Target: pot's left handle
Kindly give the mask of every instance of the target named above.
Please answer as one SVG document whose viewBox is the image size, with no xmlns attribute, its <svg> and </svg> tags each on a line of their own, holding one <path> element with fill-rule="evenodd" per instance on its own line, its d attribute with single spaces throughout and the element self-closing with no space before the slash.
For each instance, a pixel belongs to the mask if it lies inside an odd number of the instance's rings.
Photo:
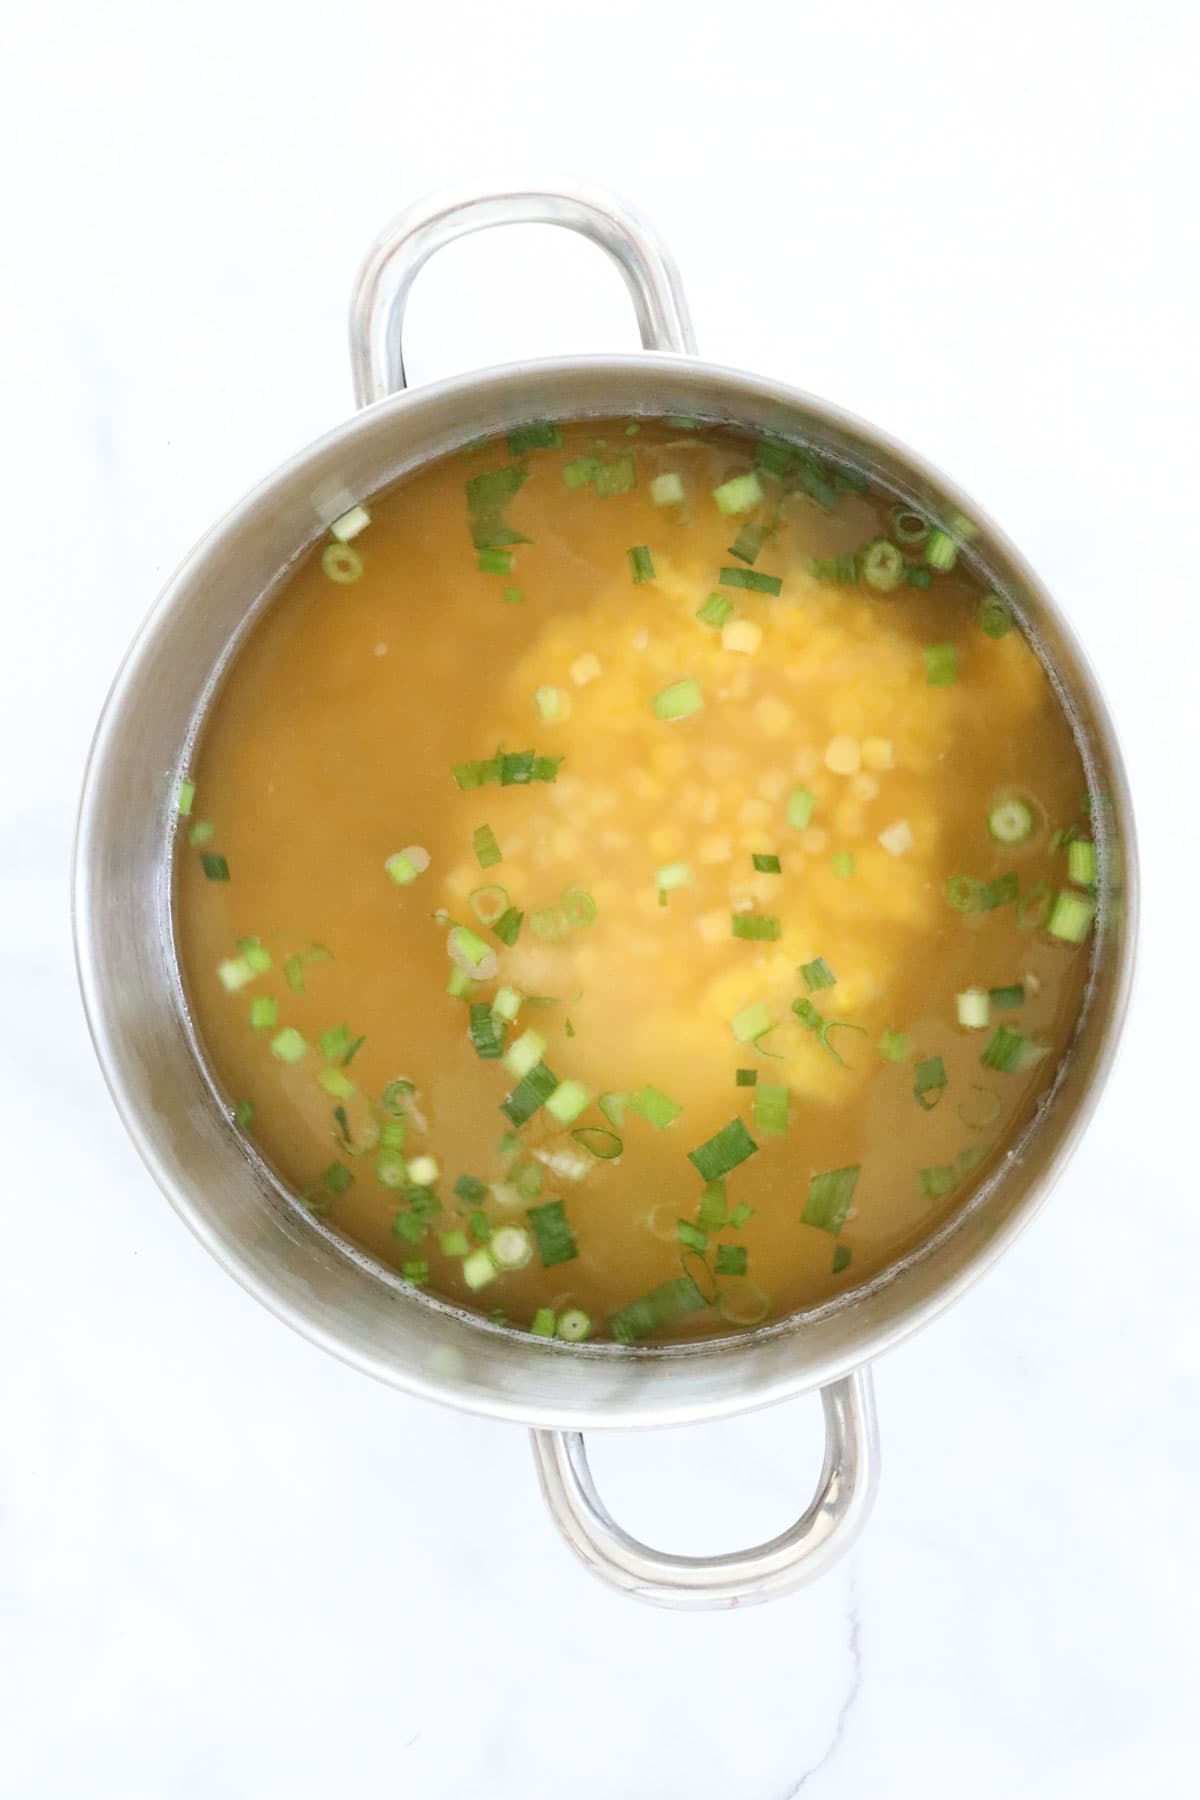
<svg viewBox="0 0 1200 1800">
<path fill-rule="evenodd" d="M 351 307 L 351 358 L 356 404 L 362 408 L 405 388 L 402 334 L 405 309 L 412 285 L 423 264 L 439 249 L 463 235 L 505 224 L 552 224 L 580 233 L 606 251 L 618 266 L 634 304 L 642 345 L 648 350 L 695 355 L 696 346 L 687 304 L 674 262 L 646 221 L 629 205 L 603 189 L 565 179 L 552 178 L 482 190 L 470 185 L 443 189 L 413 203 L 384 229 L 368 252 L 357 279 Z"/>
</svg>

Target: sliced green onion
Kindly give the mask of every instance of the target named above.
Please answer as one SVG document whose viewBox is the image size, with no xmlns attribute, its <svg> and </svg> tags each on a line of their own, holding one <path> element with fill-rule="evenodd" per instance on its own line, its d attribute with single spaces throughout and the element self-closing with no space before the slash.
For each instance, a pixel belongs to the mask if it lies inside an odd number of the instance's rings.
<svg viewBox="0 0 1200 1800">
<path fill-rule="evenodd" d="M 626 1105 L 658 1130 L 666 1129 L 682 1113 L 683 1107 L 654 1085 L 646 1085 L 627 1098 Z"/>
<path fill-rule="evenodd" d="M 826 511 L 832 511 L 837 503 L 839 489 L 849 472 L 838 470 L 831 481 L 829 470 L 811 452 L 797 451 L 792 477 L 796 486 Z"/>
<path fill-rule="evenodd" d="M 744 1246 L 736 1245 L 719 1245 L 716 1254 L 715 1271 L 717 1275 L 743 1276 L 747 1273 L 748 1253 Z"/>
<path fill-rule="evenodd" d="M 1017 904 L 1016 917 L 1018 927 L 1023 930 L 1036 929 L 1044 923 L 1051 906 L 1051 887 L 1047 881 L 1039 881 L 1032 885 L 1025 895 L 1020 897 Z"/>
<path fill-rule="evenodd" d="M 451 771 L 457 785 L 461 790 L 470 790 L 495 782 L 503 786 L 524 785 L 534 781 L 555 782 L 563 757 L 540 756 L 531 750 L 514 753 L 504 753 L 483 761 L 475 761 L 452 765 Z"/>
<path fill-rule="evenodd" d="M 666 472 L 653 478 L 650 484 L 650 493 L 653 504 L 660 507 L 684 503 L 685 491 L 681 475 L 675 472 Z"/>
<path fill-rule="evenodd" d="M 564 483 L 571 491 L 593 483 L 604 466 L 600 459 L 591 457 L 575 459 L 563 466 L 562 473 Z"/>
<path fill-rule="evenodd" d="M 562 691 L 555 686 L 545 685 L 537 688 L 534 695 L 535 705 L 540 718 L 546 722 L 552 722 L 561 716 L 562 708 Z"/>
<path fill-rule="evenodd" d="M 575 1080 L 568 1079 L 559 1083 L 545 1102 L 545 1110 L 561 1124 L 570 1125 L 590 1103 L 591 1095 L 583 1085 Z"/>
<path fill-rule="evenodd" d="M 990 1002 L 988 992 L 982 989 L 972 988 L 959 993 L 956 997 L 957 1022 L 965 1029 L 971 1030 L 986 1029 L 990 1019 Z"/>
<path fill-rule="evenodd" d="M 452 998 L 467 999 L 475 991 L 477 984 L 464 970 L 456 965 L 452 967 L 446 985 L 446 991 Z"/>
<path fill-rule="evenodd" d="M 988 593 L 980 602 L 978 616 L 980 627 L 989 638 L 999 639 L 1008 634 L 1014 624 L 1011 610 L 1007 603 L 996 593 Z"/>
<path fill-rule="evenodd" d="M 781 936 L 781 925 L 779 919 L 772 915 L 748 913 L 736 913 L 731 915 L 731 934 L 736 939 L 755 941 L 775 941 Z"/>
<path fill-rule="evenodd" d="M 972 1084 L 967 1093 L 982 1096 L 979 1101 L 964 1101 L 959 1103 L 956 1109 L 960 1121 L 970 1129 L 978 1131 L 985 1130 L 999 1118 L 1003 1110 L 1003 1103 L 1000 1096 L 992 1089 Z"/>
<path fill-rule="evenodd" d="M 473 846 L 475 855 L 481 869 L 487 869 L 502 860 L 502 854 L 493 830 L 488 823 L 475 829 L 473 836 Z"/>
<path fill-rule="evenodd" d="M 462 1275 L 469 1288 L 476 1291 L 487 1285 L 497 1277 L 498 1271 L 487 1248 L 480 1248 L 471 1252 L 462 1262 Z"/>
<path fill-rule="evenodd" d="M 336 540 L 344 543 L 359 535 L 371 522 L 369 513 L 364 506 L 358 503 L 333 520 L 329 526 L 330 535 Z"/>
<path fill-rule="evenodd" d="M 420 845 L 410 845 L 387 859 L 384 866 L 391 879 L 399 885 L 409 885 L 430 866 L 429 852 Z"/>
<path fill-rule="evenodd" d="M 526 1216 L 533 1231 L 542 1265 L 548 1268 L 576 1259 L 578 1253 L 576 1240 L 566 1218 L 564 1202 L 555 1200 L 527 1209 Z"/>
<path fill-rule="evenodd" d="M 861 1164 L 815 1175 L 810 1178 L 806 1202 L 801 1216 L 803 1222 L 836 1236 L 840 1233 L 850 1209 L 860 1172 Z"/>
<path fill-rule="evenodd" d="M 750 568 L 730 566 L 720 568 L 719 581 L 721 586 L 778 596 L 782 587 L 782 578 L 766 574 Z"/>
<path fill-rule="evenodd" d="M 406 1171 L 409 1181 L 418 1186 L 427 1187 L 437 1180 L 439 1172 L 439 1166 L 435 1157 L 429 1154 L 424 1154 L 409 1161 Z"/>
<path fill-rule="evenodd" d="M 911 1053 L 911 1039 L 903 1033 L 892 1029 L 887 1029 L 881 1035 L 878 1045 L 879 1054 L 884 1060 L 895 1063 L 904 1063 Z"/>
<path fill-rule="evenodd" d="M 679 1220 L 677 1224 L 677 1238 L 685 1247 L 702 1255 L 707 1251 L 708 1240 L 707 1231 L 685 1220 Z"/>
<path fill-rule="evenodd" d="M 918 1179 L 920 1192 L 923 1197 L 933 1199 L 943 1197 L 953 1189 L 957 1180 L 957 1173 L 953 1166 L 937 1166 L 918 1169 Z"/>
<path fill-rule="evenodd" d="M 507 947 L 513 947 L 519 934 L 524 917 L 522 910 L 509 906 L 492 927 L 495 936 Z"/>
<path fill-rule="evenodd" d="M 272 969 L 273 961 L 270 952 L 265 949 L 257 938 L 238 939 L 238 947 L 244 956 L 247 963 L 256 975 L 268 972 Z"/>
<path fill-rule="evenodd" d="M 842 1273 L 849 1265 L 851 1261 L 851 1247 L 839 1243 L 835 1246 L 831 1266 L 832 1273 L 836 1275 Z"/>
<path fill-rule="evenodd" d="M 913 1094 L 924 1110 L 932 1110 L 941 1098 L 947 1083 L 946 1073 L 943 1058 L 939 1055 L 921 1060 L 915 1065 Z"/>
<path fill-rule="evenodd" d="M 1062 941 L 1078 944 L 1086 939 L 1095 914 L 1096 904 L 1091 896 L 1077 891 L 1063 890 L 1056 896 L 1046 923 L 1046 929 L 1050 935 Z"/>
<path fill-rule="evenodd" d="M 509 908 L 509 894 L 503 886 L 496 884 L 490 884 L 475 889 L 468 895 L 468 902 L 478 921 L 485 926 L 491 926 Z"/>
<path fill-rule="evenodd" d="M 729 1213 L 727 1223 L 733 1228 L 738 1229 L 753 1216 L 754 1209 L 743 1202 L 734 1206 Z"/>
<path fill-rule="evenodd" d="M 643 1339 L 656 1329 L 687 1313 L 703 1309 L 708 1303 L 690 1276 L 686 1274 L 664 1283 L 647 1295 L 628 1304 L 611 1315 L 608 1325 L 613 1336 L 619 1343 L 630 1344 Z"/>
<path fill-rule="evenodd" d="M 1032 809 L 1023 801 L 1015 796 L 1008 796 L 993 805 L 988 814 L 988 829 L 992 838 L 1006 845 L 1015 845 L 1025 842 L 1032 834 L 1034 827 L 1034 815 Z"/>
<path fill-rule="evenodd" d="M 856 867 L 854 854 L 846 852 L 835 852 L 831 858 L 831 869 L 834 876 L 840 879 L 849 879 L 854 877 Z"/>
<path fill-rule="evenodd" d="M 318 1083 L 324 1092 L 339 1100 L 344 1101 L 353 1097 L 357 1091 L 356 1084 L 346 1076 L 341 1069 L 332 1067 L 322 1070 L 317 1077 Z"/>
<path fill-rule="evenodd" d="M 572 1138 L 599 1160 L 614 1160 L 622 1155 L 623 1147 L 622 1139 L 614 1132 L 603 1127 L 589 1126 L 574 1129 L 571 1133 Z"/>
<path fill-rule="evenodd" d="M 511 573 L 514 565 L 514 556 L 512 551 L 499 548 L 483 548 L 478 551 L 478 570 L 483 573 L 504 575 Z"/>
<path fill-rule="evenodd" d="M 898 505 L 891 511 L 890 524 L 892 534 L 899 543 L 910 549 L 924 544 L 929 535 L 930 528 L 924 518 L 916 512 Z"/>
<path fill-rule="evenodd" d="M 853 553 L 843 553 L 826 558 L 809 558 L 809 572 L 817 581 L 830 581 L 845 585 L 854 583 L 858 577 L 858 557 Z"/>
<path fill-rule="evenodd" d="M 1067 857 L 1068 877 L 1071 882 L 1084 887 L 1092 886 L 1096 882 L 1097 864 L 1095 844 L 1086 838 L 1075 838 L 1067 846 Z"/>
<path fill-rule="evenodd" d="M 404 1118 L 404 1104 L 406 1099 L 416 1093 L 415 1085 L 411 1081 L 401 1078 L 389 1082 L 385 1087 L 381 1096 L 381 1103 L 385 1112 L 393 1119 Z"/>
<path fill-rule="evenodd" d="M 519 462 L 471 478 L 465 485 L 469 521 L 473 544 L 477 549 L 529 541 L 505 523 L 504 510 L 528 478 L 529 470 L 525 463 Z"/>
<path fill-rule="evenodd" d="M 634 457 L 627 454 L 616 458 L 613 462 L 600 465 L 593 478 L 597 494 L 605 497 L 630 491 L 637 486 Z"/>
<path fill-rule="evenodd" d="M 469 1008 L 469 1036 L 478 1057 L 485 1060 L 500 1059 L 503 1049 L 503 1032 L 494 1017 L 490 1003 L 484 1002 L 472 1002 Z"/>
<path fill-rule="evenodd" d="M 769 474 L 781 479 L 789 473 L 796 459 L 797 452 L 794 447 L 783 439 L 767 436 L 758 440 L 755 447 L 755 458 L 756 466 Z"/>
<path fill-rule="evenodd" d="M 202 853 L 200 860 L 205 877 L 211 881 L 228 881 L 230 877 L 228 864 L 224 855 L 209 853 Z"/>
<path fill-rule="evenodd" d="M 765 1003 L 758 1001 L 748 1005 L 733 1016 L 730 1022 L 734 1036 L 741 1044 L 754 1042 L 772 1028 L 772 1021 Z"/>
<path fill-rule="evenodd" d="M 671 891 L 692 885 L 692 872 L 689 864 L 681 861 L 661 866 L 656 872 L 656 886 L 661 898 Z"/>
<path fill-rule="evenodd" d="M 687 1155 L 706 1183 L 722 1177 L 755 1153 L 758 1147 L 742 1120 L 737 1117 L 711 1138 Z"/>
<path fill-rule="evenodd" d="M 816 795 L 805 787 L 795 787 L 789 798 L 786 817 L 788 825 L 793 828 L 802 830 L 807 828 L 811 821 L 816 804 Z"/>
<path fill-rule="evenodd" d="M 190 815 L 196 790 L 196 783 L 191 777 L 184 777 L 180 782 L 176 797 L 176 809 L 179 816 L 186 817 Z"/>
<path fill-rule="evenodd" d="M 548 1308 L 539 1308 L 535 1313 L 530 1329 L 531 1334 L 541 1337 L 551 1338 L 555 1336 L 556 1316 L 553 1310 Z"/>
<path fill-rule="evenodd" d="M 1015 1072 L 1037 1060 L 1036 1047 L 1026 1035 L 1006 1025 L 1000 1025 L 979 1057 L 981 1065 L 1005 1073 Z"/>
<path fill-rule="evenodd" d="M 790 1095 L 787 1087 L 779 1084 L 758 1083 L 755 1090 L 754 1105 L 755 1124 L 760 1132 L 777 1135 L 785 1134 L 789 1124 Z"/>
<path fill-rule="evenodd" d="M 319 1179 L 319 1186 L 332 1197 L 337 1197 L 346 1192 L 353 1182 L 354 1177 L 350 1169 L 338 1159 L 326 1167 Z"/>
<path fill-rule="evenodd" d="M 740 1068 L 735 1071 L 735 1085 L 739 1087 L 753 1087 L 757 1084 L 758 1070 L 751 1068 Z"/>
<path fill-rule="evenodd" d="M 405 1261 L 402 1266 L 402 1274 L 405 1279 L 417 1285 L 421 1285 L 428 1281 L 429 1275 L 429 1265 L 427 1260 L 419 1259 Z"/>
<path fill-rule="evenodd" d="M 510 1045 L 503 1058 L 505 1068 L 517 1079 L 524 1078 L 539 1062 L 547 1047 L 545 1038 L 535 1030 L 527 1029 Z"/>
<path fill-rule="evenodd" d="M 706 1185 L 700 1201 L 697 1215 L 700 1226 L 707 1230 L 717 1230 L 724 1226 L 727 1221 L 726 1193 L 724 1180 L 716 1180 Z"/>
<path fill-rule="evenodd" d="M 862 579 L 872 588 L 881 592 L 891 592 L 900 585 L 904 575 L 905 559 L 899 548 L 886 539 L 880 538 L 869 544 L 861 554 L 860 563 Z"/>
<path fill-rule="evenodd" d="M 353 584 L 361 578 L 363 571 L 363 561 L 358 552 L 346 544 L 334 542 L 324 548 L 321 559 L 322 570 L 330 580 L 339 585 Z"/>
<path fill-rule="evenodd" d="M 717 1308 L 723 1318 L 731 1325 L 750 1326 L 761 1322 L 767 1315 L 770 1303 L 766 1292 L 754 1282 L 747 1280 L 735 1284 L 722 1292 L 717 1301 Z"/>
<path fill-rule="evenodd" d="M 733 614 L 733 603 L 724 596 L 714 592 L 708 596 L 695 615 L 702 623 L 717 629 L 723 627 Z"/>
<path fill-rule="evenodd" d="M 229 992 L 236 992 L 255 979 L 255 972 L 245 956 L 241 955 L 235 958 L 224 959 L 218 966 L 217 974 L 224 988 Z"/>
<path fill-rule="evenodd" d="M 836 985 L 836 977 L 823 958 L 819 957 L 810 962 L 800 965 L 799 972 L 809 993 Z"/>
<path fill-rule="evenodd" d="M 729 553 L 748 565 L 754 564 L 769 534 L 767 526 L 760 524 L 746 524 L 741 527 L 733 543 L 729 547 Z"/>
<path fill-rule="evenodd" d="M 271 1041 L 270 1046 L 272 1053 L 277 1059 L 289 1064 L 296 1064 L 307 1054 L 308 1044 L 299 1031 L 293 1027 L 284 1027 Z"/>
<path fill-rule="evenodd" d="M 1021 983 L 1012 985 L 992 988 L 988 990 L 991 1005 L 998 1010 L 1011 1009 L 1023 1005 L 1026 991 Z"/>
<path fill-rule="evenodd" d="M 957 653 L 954 645 L 950 643 L 940 643 L 923 647 L 923 655 L 925 664 L 927 686 L 938 687 L 954 684 L 957 680 Z"/>
<path fill-rule="evenodd" d="M 194 847 L 199 847 L 205 843 L 210 842 L 215 835 L 215 822 L 208 820 L 197 820 L 191 827 L 188 834 L 189 844 Z"/>
<path fill-rule="evenodd" d="M 538 1062 L 519 1082 L 502 1103 L 501 1109 L 512 1125 L 518 1127 L 526 1123 L 539 1109 L 559 1085 L 557 1078 L 544 1063 Z"/>
<path fill-rule="evenodd" d="M 503 589 L 502 598 L 505 604 L 515 604 L 522 603 L 525 597 L 522 589 L 516 586 L 507 586 Z"/>
<path fill-rule="evenodd" d="M 237 1102 L 234 1113 L 234 1122 L 239 1130 L 248 1131 L 253 1125 L 255 1114 L 254 1104 L 250 1101 L 245 1099 Z"/>
<path fill-rule="evenodd" d="M 598 909 L 594 899 L 589 891 L 579 886 L 570 886 L 563 890 L 561 905 L 562 913 L 568 928 L 575 929 L 590 926 L 598 916 Z"/>
<path fill-rule="evenodd" d="M 257 1030 L 274 1029 L 277 1024 L 278 1002 L 274 997 L 259 996 L 251 999 L 249 1011 L 249 1022 L 252 1028 Z"/>
<path fill-rule="evenodd" d="M 562 440 L 559 425 L 553 422 L 535 421 L 516 428 L 507 433 L 506 440 L 510 452 L 515 456 L 520 456 L 533 449 L 561 447 Z"/>
<path fill-rule="evenodd" d="M 471 1210 L 469 1221 L 472 1238 L 476 1241 L 486 1243 L 490 1237 L 491 1229 L 486 1214 L 481 1210 Z"/>
<path fill-rule="evenodd" d="M 375 1162 L 375 1171 L 377 1178 L 384 1186 L 394 1190 L 404 1187 L 408 1181 L 407 1165 L 399 1147 L 385 1147 L 380 1150 Z"/>
<path fill-rule="evenodd" d="M 931 567 L 943 572 L 947 572 L 954 568 L 957 558 L 958 548 L 953 538 L 947 533 L 939 529 L 931 531 L 925 547 L 925 560 Z"/>
<path fill-rule="evenodd" d="M 905 574 L 906 586 L 913 589 L 928 590 L 932 585 L 932 571 L 924 565 L 911 563 L 906 565 Z"/>
<path fill-rule="evenodd" d="M 610 1124 L 619 1129 L 624 1125 L 626 1108 L 628 1103 L 626 1095 L 615 1091 L 607 1091 L 599 1096 L 598 1107 Z"/>
<path fill-rule="evenodd" d="M 652 709 L 659 720 L 674 721 L 690 716 L 703 708 L 704 702 L 699 684 L 695 679 L 687 678 L 669 685 L 652 699 Z"/>
<path fill-rule="evenodd" d="M 726 516 L 752 511 L 763 499 L 763 491 L 756 475 L 751 472 L 731 478 L 713 490 L 713 498 L 719 511 Z"/>
<path fill-rule="evenodd" d="M 778 855 L 771 853 L 752 853 L 752 863 L 755 871 L 760 873 L 781 874 L 781 863 Z"/>
<path fill-rule="evenodd" d="M 475 1177 L 465 1174 L 458 1177 L 454 1185 L 454 1194 L 468 1205 L 483 1199 L 487 1191 L 486 1186 L 482 1181 Z"/>
<path fill-rule="evenodd" d="M 559 1340 L 569 1342 L 579 1342 L 587 1339 L 591 1331 L 591 1321 L 589 1315 L 580 1308 L 566 1308 L 557 1319 L 555 1334 Z"/>
<path fill-rule="evenodd" d="M 638 545 L 630 548 L 627 552 L 633 583 L 638 584 L 655 580 L 655 572 L 651 552 L 646 545 Z"/>
<path fill-rule="evenodd" d="M 470 1242 L 465 1231 L 456 1229 L 439 1235 L 439 1249 L 443 1255 L 465 1257 L 470 1251 Z"/>
<path fill-rule="evenodd" d="M 533 1246 L 529 1233 L 520 1226 L 506 1224 L 493 1231 L 488 1247 L 488 1251 L 497 1268 L 503 1271 L 514 1271 L 527 1265 L 532 1258 Z"/>
<path fill-rule="evenodd" d="M 535 1198 L 541 1192 L 543 1179 L 541 1167 L 535 1162 L 523 1166 L 513 1174 L 513 1185 L 520 1196 L 528 1199 Z"/>
</svg>

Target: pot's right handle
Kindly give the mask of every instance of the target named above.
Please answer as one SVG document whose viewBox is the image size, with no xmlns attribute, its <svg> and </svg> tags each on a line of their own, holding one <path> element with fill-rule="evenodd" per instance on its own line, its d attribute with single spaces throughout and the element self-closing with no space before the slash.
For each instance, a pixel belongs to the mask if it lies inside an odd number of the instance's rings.
<svg viewBox="0 0 1200 1800">
<path fill-rule="evenodd" d="M 817 1494 L 800 1519 L 778 1537 L 747 1550 L 703 1558 L 657 1551 L 632 1537 L 613 1519 L 594 1487 L 581 1432 L 533 1431 L 534 1452 L 543 1493 L 555 1523 L 576 1555 L 599 1577 L 639 1599 L 678 1610 L 729 1607 L 766 1601 L 790 1592 L 825 1572 L 849 1547 L 871 1510 L 877 1485 L 879 1457 L 872 1380 L 865 1367 L 821 1389 L 826 1429 L 825 1459 Z"/>
<path fill-rule="evenodd" d="M 552 224 L 576 231 L 604 249 L 616 263 L 631 294 L 643 346 L 648 350 L 695 354 L 696 346 L 686 300 L 675 264 L 646 221 L 633 208 L 601 188 L 564 179 L 554 178 L 481 190 L 474 186 L 448 187 L 415 202 L 387 226 L 367 253 L 356 283 L 351 310 L 351 358 L 356 404 L 365 407 L 405 388 L 402 336 L 404 313 L 413 281 L 428 258 L 449 242 L 473 232 L 505 224 Z"/>
</svg>

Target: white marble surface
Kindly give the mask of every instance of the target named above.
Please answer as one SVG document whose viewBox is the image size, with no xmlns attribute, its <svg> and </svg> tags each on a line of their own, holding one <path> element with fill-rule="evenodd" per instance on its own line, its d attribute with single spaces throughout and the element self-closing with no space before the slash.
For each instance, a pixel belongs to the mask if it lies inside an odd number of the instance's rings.
<svg viewBox="0 0 1200 1800">
<path fill-rule="evenodd" d="M 995 1800 L 1195 1793 L 1200 1734 L 1195 924 L 1197 897 L 1197 280 L 1194 8 L 1168 0 L 810 5 L 454 5 L 209 0 L 203 8 L 52 2 L 9 20 L 2 141 L 5 551 L 0 879 L 5 1232 L 0 1272 L 0 1792 L 27 1800 L 324 1800 L 330 1792 L 506 1800 L 781 1800 L 907 1793 Z M 567 1557 L 542 1514 L 522 1433 L 423 1406 L 368 1383 L 280 1329 L 205 1258 L 159 1196 L 125 1140 L 94 1068 L 71 972 L 66 894 L 72 811 L 90 731 L 115 663 L 161 581 L 201 529 L 263 471 L 349 409 L 342 311 L 359 252 L 384 217 L 414 191 L 497 166 L 571 167 L 627 189 L 663 227 L 685 271 L 703 350 L 839 398 L 951 468 L 1026 548 L 1085 637 L 1123 728 L 1140 811 L 1147 893 L 1140 981 L 1121 1063 L 1086 1142 L 1047 1211 L 976 1292 L 877 1371 L 886 1467 L 878 1509 L 860 1548 L 825 1583 L 790 1601 L 743 1615 L 664 1616 L 607 1593 Z M 716 1548 L 783 1525 L 807 1494 L 819 1458 L 815 1402 L 724 1426 L 597 1445 L 600 1479 L 631 1526 L 678 1548 Z M 409 339 L 417 374 L 514 354 L 633 342 L 617 280 L 580 245 L 526 232 L 456 248 L 420 284 Z"/>
</svg>

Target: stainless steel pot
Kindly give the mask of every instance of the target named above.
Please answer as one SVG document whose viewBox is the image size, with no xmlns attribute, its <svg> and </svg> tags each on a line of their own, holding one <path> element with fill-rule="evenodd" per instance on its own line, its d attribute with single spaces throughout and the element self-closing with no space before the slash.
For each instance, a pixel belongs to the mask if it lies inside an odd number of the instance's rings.
<svg viewBox="0 0 1200 1800">
<path fill-rule="evenodd" d="M 351 355 L 358 412 L 272 474 L 201 540 L 166 587 L 120 669 L 97 729 L 82 796 L 74 874 L 74 918 L 80 982 L 97 1054 L 117 1106 L 148 1168 L 187 1224 L 227 1269 L 281 1319 L 356 1367 L 407 1392 L 530 1427 L 545 1498 L 566 1541 L 601 1576 L 640 1598 L 676 1607 L 731 1605 L 779 1596 L 824 1571 L 847 1547 L 870 1509 L 879 1465 L 869 1363 L 949 1304 L 1001 1253 L 1043 1200 L 1089 1117 L 1112 1058 L 1131 978 L 1135 917 L 1135 859 L 1126 778 L 1108 714 L 1076 642 L 1037 578 L 977 508 L 908 451 L 834 407 L 777 384 L 697 360 L 686 303 L 673 265 L 642 219 L 601 191 L 554 182 L 486 191 L 450 190 L 414 205 L 383 232 L 365 260 L 352 303 Z M 468 441 L 537 418 L 680 413 L 801 439 L 834 456 L 866 463 L 898 497 L 941 518 L 962 511 L 982 528 L 969 553 L 1010 598 L 1058 684 L 1088 766 L 1101 849 L 1102 893 L 1086 1007 L 1051 1098 L 1010 1156 L 958 1217 L 904 1264 L 839 1302 L 715 1343 L 653 1349 L 562 1345 L 505 1330 L 406 1288 L 327 1235 L 239 1145 L 199 1055 L 184 1006 L 169 915 L 173 794 L 213 683 L 234 644 L 292 562 L 343 506 Z M 552 359 L 474 372 L 406 393 L 401 336 L 406 297 L 418 270 L 435 250 L 458 236 L 503 223 L 556 223 L 592 239 L 617 262 L 634 303 L 645 354 Z M 589 1478 L 582 1429 L 660 1426 L 720 1418 L 818 1389 L 824 1404 L 827 1450 L 817 1495 L 790 1531 L 745 1552 L 700 1559 L 659 1552 L 635 1541 L 610 1518 Z"/>
</svg>

